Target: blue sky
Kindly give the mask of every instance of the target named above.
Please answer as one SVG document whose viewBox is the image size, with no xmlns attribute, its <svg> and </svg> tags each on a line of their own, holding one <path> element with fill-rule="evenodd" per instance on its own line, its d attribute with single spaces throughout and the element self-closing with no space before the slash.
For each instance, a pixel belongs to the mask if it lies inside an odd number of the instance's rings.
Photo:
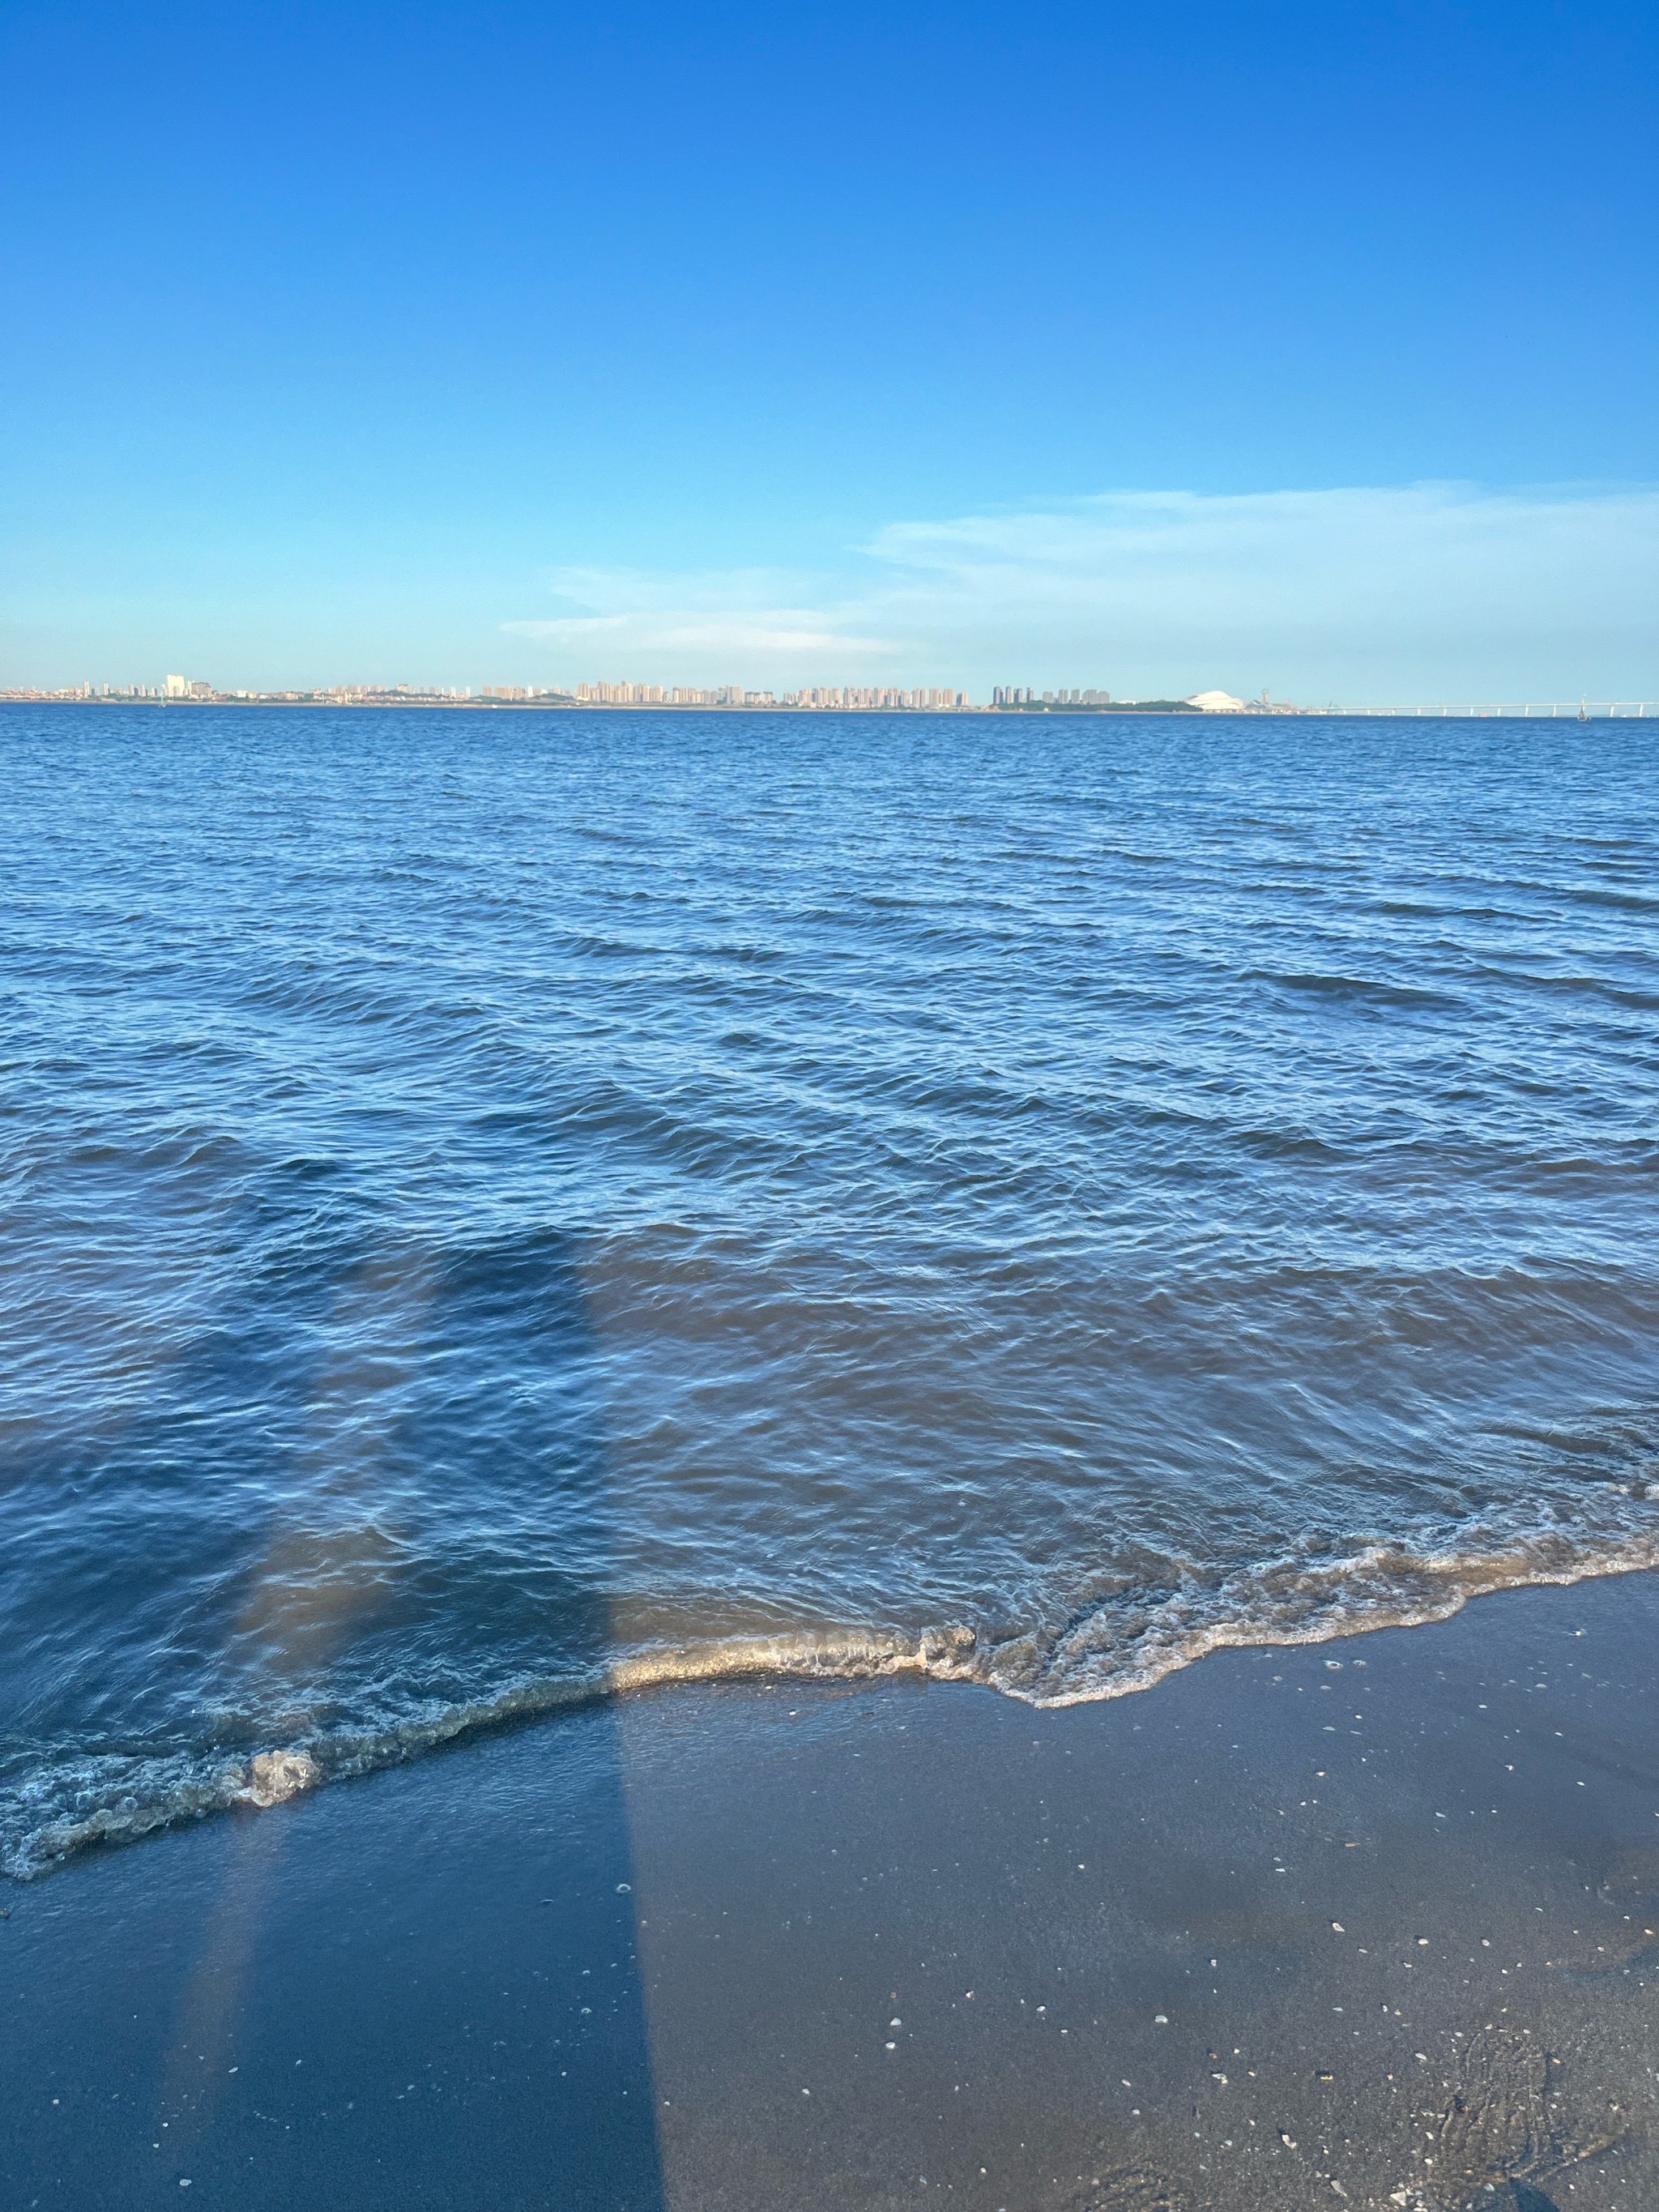
<svg viewBox="0 0 1659 2212">
<path fill-rule="evenodd" d="M 173 667 L 221 682 L 690 680 L 1085 684 L 1149 694 L 1207 684 L 1352 699 L 1659 695 L 1658 13 L 1650 6 L 1166 6 L 748 7 L 112 6 L 13 0 L 0 21 L 5 318 L 0 365 L 0 682 L 149 679 Z"/>
</svg>

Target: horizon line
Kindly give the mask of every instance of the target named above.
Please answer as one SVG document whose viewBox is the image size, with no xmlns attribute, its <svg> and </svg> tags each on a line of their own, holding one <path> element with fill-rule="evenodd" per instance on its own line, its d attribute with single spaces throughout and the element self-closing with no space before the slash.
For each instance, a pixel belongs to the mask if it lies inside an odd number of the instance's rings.
<svg viewBox="0 0 1659 2212">
<path fill-rule="evenodd" d="M 1261 698 L 1243 700 L 1214 691 L 1179 697 L 1118 698 L 1099 692 L 1086 700 L 1032 693 L 976 703 L 953 687 L 913 687 L 905 697 L 900 687 L 852 686 L 801 687 L 805 691 L 878 691 L 889 696 L 865 702 L 750 692 L 736 685 L 709 687 L 729 696 L 653 700 L 581 697 L 576 690 L 520 686 L 434 687 L 357 685 L 295 686 L 267 691 L 218 690 L 198 680 L 177 691 L 150 686 L 0 687 L 0 704 L 168 707 L 289 707 L 311 709 L 456 710 L 629 713 L 781 713 L 811 714 L 906 714 L 996 715 L 1187 714 L 1208 719 L 1330 717 L 1524 720 L 1659 720 L 1659 701 L 1589 699 L 1498 702 L 1466 702 L 1304 704 Z M 950 689 L 954 701 L 939 696 Z"/>
</svg>

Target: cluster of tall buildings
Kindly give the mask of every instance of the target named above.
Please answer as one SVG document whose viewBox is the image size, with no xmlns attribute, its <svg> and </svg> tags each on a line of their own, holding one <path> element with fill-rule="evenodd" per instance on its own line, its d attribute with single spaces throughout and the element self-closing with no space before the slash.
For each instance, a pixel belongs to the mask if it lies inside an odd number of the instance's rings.
<svg viewBox="0 0 1659 2212">
<path fill-rule="evenodd" d="M 161 701 L 171 698 L 210 699 L 216 696 L 211 686 L 205 683 L 169 675 L 161 684 L 117 684 L 85 683 L 54 688 L 21 686 L 0 688 L 0 698 L 18 701 L 108 701 L 112 702 Z"/>
<path fill-rule="evenodd" d="M 742 705 L 745 697 L 741 689 L 729 686 L 707 692 L 626 682 L 623 683 L 590 683 L 575 685 L 572 696 L 580 702 L 588 704 L 631 705 L 689 704 L 700 705 Z"/>
<path fill-rule="evenodd" d="M 951 688 L 926 687 L 910 690 L 842 687 L 806 690 L 786 696 L 780 704 L 833 709 L 863 708 L 890 710 L 946 711 L 965 709 L 969 703 L 966 692 Z"/>
<path fill-rule="evenodd" d="M 1037 693 L 1030 687 L 1000 687 L 994 688 L 992 700 L 993 707 L 1018 707 L 1040 703 L 1053 706 L 1109 706 L 1113 696 L 1108 690 L 1094 689 L 1073 689 Z"/>
<path fill-rule="evenodd" d="M 234 691 L 218 695 L 226 698 L 252 699 L 262 697 L 307 700 L 329 704 L 398 703 L 402 704 L 463 704 L 472 697 L 471 687 L 389 684 L 332 685 L 306 693 L 258 694 Z"/>
<path fill-rule="evenodd" d="M 969 703 L 966 693 L 953 688 L 815 687 L 779 693 L 728 684 L 704 689 L 626 683 L 577 684 L 573 696 L 580 703 L 629 706 L 662 705 L 681 707 L 939 711 L 965 708 Z"/>
</svg>

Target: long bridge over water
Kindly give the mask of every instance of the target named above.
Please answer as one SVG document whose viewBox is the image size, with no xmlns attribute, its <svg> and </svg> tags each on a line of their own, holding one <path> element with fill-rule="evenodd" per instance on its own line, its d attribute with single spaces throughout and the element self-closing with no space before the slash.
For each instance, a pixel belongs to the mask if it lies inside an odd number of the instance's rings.
<svg viewBox="0 0 1659 2212">
<path fill-rule="evenodd" d="M 1580 702 L 1416 705 L 1329 708 L 1310 711 L 1348 716 L 1589 720 L 1659 718 L 1659 702 Z"/>
</svg>

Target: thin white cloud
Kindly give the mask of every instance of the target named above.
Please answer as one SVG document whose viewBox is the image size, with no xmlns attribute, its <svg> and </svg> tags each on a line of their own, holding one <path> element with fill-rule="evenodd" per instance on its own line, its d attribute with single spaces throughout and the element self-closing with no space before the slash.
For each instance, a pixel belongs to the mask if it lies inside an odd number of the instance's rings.
<svg viewBox="0 0 1659 2212">
<path fill-rule="evenodd" d="M 823 614 L 794 614 L 788 611 L 764 610 L 702 618 L 682 611 L 510 622 L 501 625 L 504 631 L 546 641 L 564 648 L 602 643 L 613 659 L 617 650 L 656 657 L 681 652 L 702 664 L 713 657 L 730 662 L 735 654 L 746 662 L 757 655 L 887 654 L 902 649 L 893 639 L 851 635 L 827 627 Z"/>
<path fill-rule="evenodd" d="M 848 681 L 860 665 L 902 650 L 901 642 L 887 634 L 846 624 L 841 609 L 793 603 L 785 595 L 801 580 L 761 570 L 653 574 L 629 569 L 603 570 L 589 567 L 560 568 L 550 580 L 556 599 L 584 612 L 502 623 L 502 629 L 549 644 L 563 661 L 590 673 L 600 654 L 605 667 L 648 676 L 684 674 L 692 681 L 744 681 L 757 668 L 772 676 L 781 664 L 834 666 Z"/>
<path fill-rule="evenodd" d="M 606 672 L 668 680 L 957 681 L 981 694 L 994 682 L 1102 685 L 1121 696 L 1177 696 L 1203 685 L 1348 702 L 1635 696 L 1659 694 L 1659 490 L 1595 489 L 1495 493 L 1465 485 L 1228 495 L 1127 492 L 1046 504 L 1032 511 L 892 524 L 878 531 L 838 578 L 814 580 L 761 570 L 668 574 L 589 568 L 561 571 L 555 590 L 583 612 L 503 626 L 543 641 L 572 676 Z"/>
</svg>

